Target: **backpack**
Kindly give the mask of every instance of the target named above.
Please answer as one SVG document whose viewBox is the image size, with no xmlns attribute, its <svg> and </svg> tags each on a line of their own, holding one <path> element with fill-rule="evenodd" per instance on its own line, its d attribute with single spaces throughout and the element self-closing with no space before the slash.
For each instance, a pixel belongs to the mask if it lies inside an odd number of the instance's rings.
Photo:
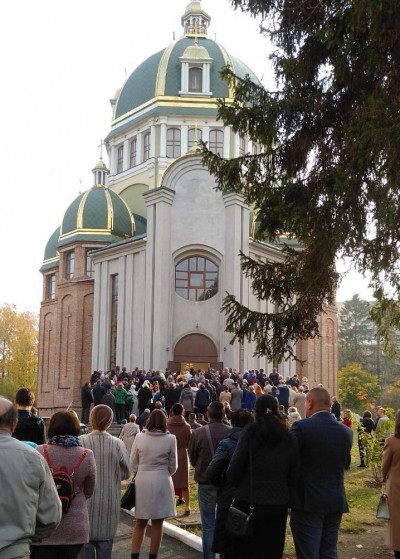
<svg viewBox="0 0 400 559">
<path fill-rule="evenodd" d="M 77 494 L 74 489 L 74 484 L 73 477 L 87 454 L 87 449 L 84 450 L 79 459 L 74 466 L 72 471 L 70 474 L 65 466 L 61 466 L 54 470 L 53 469 L 50 461 L 50 457 L 48 451 L 48 445 L 43 445 L 43 452 L 44 456 L 52 474 L 62 506 L 62 513 L 63 515 L 67 513 L 73 500 Z"/>
</svg>

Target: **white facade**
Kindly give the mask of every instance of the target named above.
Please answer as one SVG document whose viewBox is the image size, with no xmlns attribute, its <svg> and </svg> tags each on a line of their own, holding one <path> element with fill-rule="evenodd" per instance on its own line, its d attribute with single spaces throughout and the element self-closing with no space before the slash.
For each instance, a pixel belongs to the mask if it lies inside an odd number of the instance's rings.
<svg viewBox="0 0 400 559">
<path fill-rule="evenodd" d="M 239 252 L 267 258 L 280 258 L 280 252 L 276 247 L 252 242 L 249 238 L 249 210 L 240 195 L 229 193 L 224 195 L 216 190 L 215 180 L 203 166 L 199 155 L 186 155 L 172 163 L 165 173 L 161 187 L 150 190 L 144 194 L 147 211 L 147 234 L 145 238 L 126 241 L 94 253 L 95 278 L 93 357 L 93 370 L 110 368 L 111 296 L 111 280 L 118 273 L 118 308 L 116 362 L 130 368 L 164 368 L 171 362 L 180 363 L 174 351 L 179 341 L 189 335 L 203 335 L 215 346 L 216 357 L 212 362 L 235 367 L 241 370 L 261 367 L 267 370 L 270 365 L 265 358 L 253 358 L 253 348 L 248 344 L 230 344 L 231 334 L 225 333 L 225 317 L 220 311 L 225 291 L 234 294 L 241 303 L 263 311 L 268 309 L 267 303 L 257 301 L 251 293 L 248 280 L 241 272 Z M 176 293 L 175 270 L 181 259 L 192 256 L 206 257 L 218 266 L 218 292 L 212 297 L 203 301 L 187 300 Z M 283 374 L 295 373 L 293 363 L 287 362 L 280 367 Z M 211 363 L 195 352 L 191 357 L 192 362 Z"/>
</svg>

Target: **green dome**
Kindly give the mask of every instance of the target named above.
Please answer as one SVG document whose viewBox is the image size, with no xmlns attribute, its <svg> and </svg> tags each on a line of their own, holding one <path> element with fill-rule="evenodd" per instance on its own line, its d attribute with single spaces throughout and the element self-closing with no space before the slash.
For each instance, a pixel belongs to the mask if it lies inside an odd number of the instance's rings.
<svg viewBox="0 0 400 559">
<path fill-rule="evenodd" d="M 51 268 L 59 264 L 59 254 L 57 249 L 60 232 L 60 227 L 56 227 L 58 228 L 53 232 L 48 241 L 46 245 L 44 254 L 44 258 L 41 270 Z"/>
<path fill-rule="evenodd" d="M 229 96 L 228 85 L 221 78 L 219 74 L 223 66 L 227 64 L 231 65 L 235 73 L 240 77 L 248 76 L 259 84 L 259 81 L 251 70 L 241 60 L 228 54 L 222 46 L 207 37 L 201 37 L 197 38 L 198 46 L 193 45 L 193 38 L 185 36 L 161 51 L 151 56 L 140 65 L 130 76 L 125 83 L 117 100 L 114 119 L 118 119 L 157 97 L 163 96 L 170 97 L 179 97 L 181 86 L 181 69 L 180 58 L 186 56 L 197 47 L 198 52 L 207 53 L 212 60 L 210 75 L 210 90 L 212 94 L 211 99 L 225 98 Z M 195 108 L 191 111 L 197 114 L 200 110 Z"/>
<path fill-rule="evenodd" d="M 96 185 L 80 195 L 71 203 L 64 216 L 60 230 L 58 246 L 62 246 L 68 243 L 79 240 L 87 240 L 112 242 L 131 237 L 135 234 L 135 222 L 132 214 L 128 207 L 119 195 L 102 185 Z"/>
</svg>

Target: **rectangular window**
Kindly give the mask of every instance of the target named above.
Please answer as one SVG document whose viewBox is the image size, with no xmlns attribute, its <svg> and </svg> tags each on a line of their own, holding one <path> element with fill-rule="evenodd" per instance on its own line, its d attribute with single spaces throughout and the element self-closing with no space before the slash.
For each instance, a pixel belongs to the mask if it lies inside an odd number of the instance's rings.
<svg viewBox="0 0 400 559">
<path fill-rule="evenodd" d="M 110 339 L 110 368 L 112 369 L 116 366 L 117 336 L 117 329 L 118 307 L 118 274 L 116 274 L 111 276 L 111 310 Z"/>
<path fill-rule="evenodd" d="M 73 251 L 66 253 L 66 279 L 72 279 L 74 275 L 75 260 L 75 256 L 74 251 Z"/>
<path fill-rule="evenodd" d="M 130 168 L 136 166 L 137 162 L 137 140 L 136 138 L 132 140 L 130 144 Z"/>
<path fill-rule="evenodd" d="M 52 274 L 47 277 L 47 299 L 50 300 L 54 300 L 55 298 L 55 288 L 56 284 L 55 279 L 55 274 Z"/>
<path fill-rule="evenodd" d="M 117 160 L 117 173 L 121 173 L 123 171 L 124 155 L 124 146 L 122 145 L 118 147 L 117 154 L 118 155 Z"/>
<path fill-rule="evenodd" d="M 181 132 L 179 128 L 169 128 L 167 131 L 167 146 L 166 151 L 167 157 L 172 158 L 178 158 L 181 154 Z"/>
<path fill-rule="evenodd" d="M 146 161 L 150 158 L 151 142 L 151 136 L 150 132 L 149 132 L 144 135 L 143 142 L 143 160 Z"/>
<path fill-rule="evenodd" d="M 203 73 L 202 68 L 198 67 L 192 67 L 190 68 L 189 69 L 189 91 L 192 92 L 202 92 L 202 81 Z"/>
<path fill-rule="evenodd" d="M 93 277 L 94 275 L 94 268 L 92 259 L 89 253 L 92 249 L 88 249 L 86 252 L 86 275 L 90 277 Z"/>
<path fill-rule="evenodd" d="M 192 151 L 199 143 L 202 139 L 202 129 L 192 128 L 188 130 L 188 151 Z"/>
<path fill-rule="evenodd" d="M 223 154 L 223 145 L 224 135 L 222 130 L 219 130 L 215 129 L 210 131 L 209 140 L 209 150 L 214 153 L 222 156 Z"/>
</svg>

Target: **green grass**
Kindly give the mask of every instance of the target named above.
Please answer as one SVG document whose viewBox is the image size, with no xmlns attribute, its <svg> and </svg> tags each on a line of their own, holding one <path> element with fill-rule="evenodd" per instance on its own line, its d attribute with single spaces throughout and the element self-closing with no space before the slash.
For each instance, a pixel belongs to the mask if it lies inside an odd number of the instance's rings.
<svg viewBox="0 0 400 559">
<path fill-rule="evenodd" d="M 358 468 L 359 460 L 357 437 L 355 433 L 352 455 L 351 469 L 345 473 L 345 483 L 346 493 L 349 505 L 349 513 L 343 515 L 340 531 L 340 534 L 353 533 L 360 533 L 364 532 L 374 525 L 379 525 L 385 522 L 374 518 L 380 492 L 380 487 L 377 488 L 371 468 Z M 192 511 L 198 511 L 197 490 L 197 485 L 193 480 L 193 472 L 191 469 L 190 478 L 190 501 Z M 285 550 L 285 558 L 290 558 L 295 557 L 295 553 L 293 541 L 288 522 Z M 198 526 L 184 527 L 199 536 L 201 535 L 201 530 Z"/>
</svg>

